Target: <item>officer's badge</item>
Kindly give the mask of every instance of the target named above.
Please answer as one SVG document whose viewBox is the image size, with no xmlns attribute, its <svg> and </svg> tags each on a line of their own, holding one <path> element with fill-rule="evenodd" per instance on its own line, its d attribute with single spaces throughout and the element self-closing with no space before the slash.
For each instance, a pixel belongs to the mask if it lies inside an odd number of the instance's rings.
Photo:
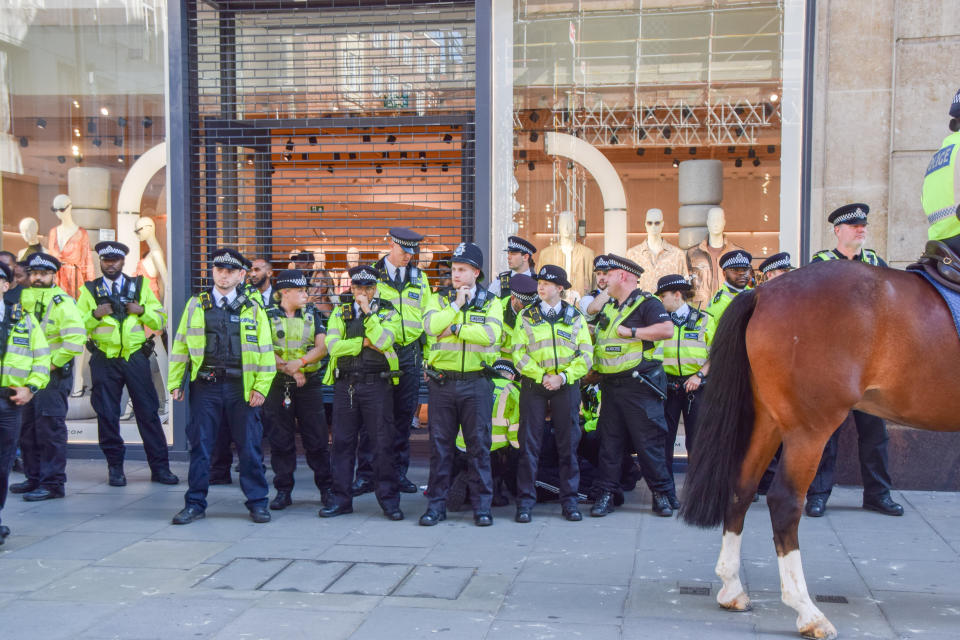
<svg viewBox="0 0 960 640">
<path fill-rule="evenodd" d="M 466 245 L 466 243 L 460 243 L 454 250 L 452 255 L 458 257 L 463 255 L 465 251 Z"/>
</svg>

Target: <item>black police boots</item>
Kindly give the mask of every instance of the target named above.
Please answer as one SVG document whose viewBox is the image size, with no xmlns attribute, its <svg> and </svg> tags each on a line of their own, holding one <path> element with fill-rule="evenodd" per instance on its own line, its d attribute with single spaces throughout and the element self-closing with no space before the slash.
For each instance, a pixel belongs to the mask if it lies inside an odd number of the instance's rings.
<svg viewBox="0 0 960 640">
<path fill-rule="evenodd" d="M 663 493 L 653 492 L 652 497 L 652 509 L 655 514 L 661 517 L 671 517 L 673 513 L 668 496 Z"/>
<path fill-rule="evenodd" d="M 429 508 L 419 519 L 419 524 L 422 526 L 433 526 L 446 519 L 446 512 L 444 508 L 438 511 Z"/>
<path fill-rule="evenodd" d="M 278 490 L 276 496 L 270 503 L 269 508 L 272 510 L 282 510 L 292 505 L 291 491 Z"/>
<path fill-rule="evenodd" d="M 63 487 L 59 486 L 60 487 L 40 487 L 23 495 L 24 501 L 31 502 L 37 502 L 50 499 L 63 498 L 65 494 Z"/>
<path fill-rule="evenodd" d="M 602 491 L 600 495 L 596 500 L 590 511 L 590 515 L 593 517 L 603 517 L 610 513 L 614 512 L 614 497 L 612 493 L 608 491 Z"/>
<path fill-rule="evenodd" d="M 808 496 L 805 507 L 805 512 L 808 517 L 822 517 L 825 513 L 827 497 L 826 496 L 820 495 L 814 495 L 812 496 Z"/>
<path fill-rule="evenodd" d="M 121 487 L 126 486 L 127 482 L 122 465 L 110 465 L 108 468 L 108 485 L 116 487 Z"/>
<path fill-rule="evenodd" d="M 893 501 L 889 494 L 878 497 L 871 498 L 864 496 L 862 505 L 864 509 L 875 511 L 885 515 L 896 516 L 902 516 L 904 512 L 902 505 Z"/>
<path fill-rule="evenodd" d="M 151 481 L 156 483 L 168 485 L 175 485 L 179 483 L 179 478 L 171 472 L 169 468 L 164 469 L 159 469 L 151 473 Z"/>
<path fill-rule="evenodd" d="M 31 492 L 37 489 L 39 485 L 28 480 L 23 482 L 12 484 L 9 487 L 9 492 L 13 494 L 23 494 Z"/>
<path fill-rule="evenodd" d="M 183 525 L 191 523 L 197 520 L 205 518 L 205 511 L 197 506 L 192 505 L 187 506 L 175 515 L 172 520 L 172 524 L 177 525 Z"/>
<path fill-rule="evenodd" d="M 4 544 L 6 538 L 10 535 L 10 531 L 9 527 L 0 525 L 0 545 Z"/>
</svg>

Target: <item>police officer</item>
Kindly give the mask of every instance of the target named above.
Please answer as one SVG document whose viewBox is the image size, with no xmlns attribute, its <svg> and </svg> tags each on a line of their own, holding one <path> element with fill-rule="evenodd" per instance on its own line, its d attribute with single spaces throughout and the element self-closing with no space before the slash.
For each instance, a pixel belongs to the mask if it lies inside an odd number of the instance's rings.
<svg viewBox="0 0 960 640">
<path fill-rule="evenodd" d="M 735 297 L 747 289 L 750 282 L 752 255 L 743 250 L 735 250 L 723 254 L 719 261 L 719 265 L 723 272 L 724 281 L 705 310 L 708 317 L 706 332 L 706 339 L 707 345 L 711 345 L 721 317 L 726 309 Z"/>
<path fill-rule="evenodd" d="M 960 254 L 960 219 L 957 215 L 959 200 L 956 189 L 960 186 L 957 174 L 960 169 L 960 165 L 957 161 L 957 154 L 960 149 L 960 90 L 955 95 L 949 109 L 950 120 L 948 126 L 951 134 L 944 138 L 939 149 L 933 156 L 926 170 L 922 188 L 922 205 L 929 224 L 928 235 L 929 240 L 941 241 L 948 245 L 953 252 Z"/>
<path fill-rule="evenodd" d="M 888 469 L 888 435 L 883 419 L 854 409 L 852 413 L 857 432 L 860 467 L 864 489 L 862 506 L 866 509 L 893 516 L 903 516 L 903 508 L 890 497 L 892 482 Z M 821 251 L 812 256 L 811 263 L 838 259 L 855 260 L 882 267 L 888 266 L 874 250 L 864 248 L 869 207 L 862 203 L 852 203 L 834 210 L 827 218 L 834 226 L 834 232 L 837 238 L 837 245 L 834 249 Z M 808 489 L 805 511 L 809 517 L 822 517 L 833 486 L 839 439 L 839 428 L 827 442 L 816 476 Z"/>
<path fill-rule="evenodd" d="M 75 356 L 83 352 L 86 335 L 83 323 L 74 300 L 54 283 L 60 264 L 56 258 L 45 253 L 32 253 L 24 263 L 32 286 L 23 290 L 20 300 L 22 311 L 32 316 L 44 334 L 51 352 L 51 370 L 49 383 L 24 407 L 21 440 L 26 480 L 10 487 L 11 493 L 24 494 L 23 499 L 30 502 L 63 497 L 66 479 L 67 409 L 68 397 L 73 385 L 73 363 Z"/>
<path fill-rule="evenodd" d="M 477 244 L 463 242 L 458 245 L 451 256 L 451 274 L 452 290 L 445 296 L 434 296 L 424 317 L 424 331 L 434 339 L 427 360 L 430 399 L 429 424 L 431 451 L 427 509 L 418 522 L 423 526 L 434 526 L 446 518 L 445 503 L 452 476 L 456 434 L 461 425 L 467 448 L 471 498 L 476 526 L 490 526 L 493 522 L 491 511 L 493 490 L 490 459 L 492 406 L 494 386 L 483 367 L 495 361 L 499 352 L 502 329 L 502 304 L 481 285 L 483 256 Z"/>
<path fill-rule="evenodd" d="M 125 447 L 120 432 L 121 399 L 123 387 L 127 388 L 151 473 L 151 481 L 172 485 L 180 481 L 169 469 L 167 442 L 159 417 L 159 399 L 152 380 L 150 357 L 154 347 L 153 338 L 146 338 L 145 327 L 157 332 L 162 331 L 166 320 L 165 311 L 149 286 L 145 286 L 143 276 L 127 277 L 122 271 L 129 248 L 120 242 L 104 241 L 95 246 L 103 276 L 87 283 L 81 288 L 77 305 L 89 338 L 87 345 L 91 352 L 90 365 L 92 385 L 91 404 L 97 414 L 99 442 L 108 464 L 108 481 L 111 486 L 126 486 L 126 479 L 123 470 Z"/>
<path fill-rule="evenodd" d="M 596 285 L 595 289 L 582 296 L 578 302 L 578 307 L 591 324 L 595 325 L 596 320 L 605 304 L 610 301 L 610 297 L 606 290 L 607 284 L 606 279 L 609 268 L 608 257 L 602 254 L 595 257 L 593 262 Z"/>
<path fill-rule="evenodd" d="M 268 523 L 271 518 L 267 505 L 268 488 L 263 466 L 261 409 L 276 374 L 276 367 L 269 321 L 263 308 L 248 297 L 243 281 L 251 263 L 233 248 L 220 248 L 209 256 L 214 287 L 188 299 L 172 344 L 168 385 L 175 401 L 185 398 L 184 389 L 189 381 L 190 401 L 190 418 L 186 430 L 190 453 L 189 476 L 184 508 L 173 517 L 173 524 L 187 524 L 205 517 L 210 468 L 210 454 L 219 429 L 228 428 L 238 449 L 240 482 L 251 518 L 256 523 Z"/>
<path fill-rule="evenodd" d="M 616 303 L 604 306 L 604 316 L 598 324 L 594 354 L 594 368 L 601 376 L 600 388 L 603 397 L 597 429 L 600 433 L 599 471 L 601 492 L 590 512 L 592 517 L 602 517 L 614 511 L 614 493 L 620 489 L 623 453 L 632 444 L 637 452 L 640 467 L 653 495 L 652 508 L 657 515 L 669 518 L 672 514 L 671 497 L 675 498 L 674 483 L 664 461 L 664 445 L 667 428 L 663 402 L 666 385 L 662 364 L 663 357 L 657 343 L 673 336 L 673 325 L 660 300 L 638 288 L 638 279 L 644 270 L 636 262 L 610 253 L 607 290 Z"/>
<path fill-rule="evenodd" d="M 334 385 L 332 465 L 333 488 L 330 504 L 319 511 L 319 516 L 326 518 L 353 513 L 351 485 L 359 431 L 366 430 L 375 446 L 376 497 L 386 517 L 396 522 L 405 518 L 400 508 L 396 438 L 392 414 L 393 406 L 390 389 L 402 374 L 394 347 L 396 336 L 401 333 L 401 316 L 390 302 L 377 297 L 379 272 L 367 264 L 349 268 L 352 298 L 334 308 L 327 326 L 326 344 L 330 357 L 324 383 Z"/>
<path fill-rule="evenodd" d="M 535 481 L 546 419 L 549 410 L 558 453 L 560 499 L 563 517 L 571 521 L 580 521 L 583 517 L 577 507 L 579 476 L 577 452 L 580 436 L 579 413 L 580 403 L 579 380 L 587 374 L 592 365 L 593 346 L 585 318 L 577 309 L 560 298 L 562 292 L 570 287 L 565 270 L 555 265 L 542 266 L 537 276 L 539 302 L 524 309 L 514 333 L 514 362 L 521 376 L 520 393 L 520 456 L 517 475 L 518 501 L 515 522 L 529 524 L 536 499 Z"/>
<path fill-rule="evenodd" d="M 503 306 L 503 321 L 504 329 L 501 335 L 501 344 L 500 348 L 501 356 L 512 361 L 513 355 L 513 333 L 517 323 L 518 315 L 522 309 L 531 304 L 537 299 L 537 280 L 525 274 L 517 274 L 510 277 L 510 297 L 500 299 Z"/>
<path fill-rule="evenodd" d="M 790 254 L 786 252 L 780 252 L 770 256 L 761 263 L 758 268 L 760 272 L 762 282 L 766 282 L 785 274 L 792 270 L 791 259 Z"/>
<path fill-rule="evenodd" d="M 271 329 L 277 372 L 264 405 L 264 414 L 270 416 L 270 426 L 267 432 L 270 448 L 276 496 L 269 506 L 274 510 L 281 510 L 292 504 L 291 493 L 293 489 L 297 455 L 295 437 L 298 425 L 308 466 L 314 471 L 314 483 L 320 491 L 324 504 L 328 503 L 332 483 L 328 445 L 329 436 L 324 409 L 321 368 L 323 359 L 327 352 L 325 342 L 325 319 L 307 300 L 307 279 L 301 270 L 288 270 L 279 272 L 276 283 L 279 304 L 266 310 Z"/>
<path fill-rule="evenodd" d="M 399 361 L 399 369 L 403 372 L 396 384 L 391 386 L 398 466 L 397 471 L 400 490 L 405 493 L 415 493 L 419 490 L 406 476 L 409 466 L 410 451 L 409 446 L 410 430 L 419 401 L 419 394 L 422 371 L 423 316 L 432 293 L 427 275 L 417 267 L 410 265 L 411 258 L 418 250 L 423 236 L 405 227 L 395 227 L 388 230 L 392 241 L 388 254 L 374 265 L 381 275 L 376 289 L 380 299 L 390 302 L 400 316 L 401 322 L 400 330 L 395 337 L 394 349 Z"/>
<path fill-rule="evenodd" d="M 687 301 L 691 296 L 692 284 L 681 274 L 668 274 L 658 280 L 656 294 L 661 300 L 672 321 L 673 336 L 663 343 L 663 367 L 667 377 L 667 396 L 664 407 L 665 418 L 668 429 L 665 444 L 665 455 L 666 467 L 673 478 L 674 448 L 681 415 L 684 421 L 685 433 L 685 447 L 688 454 L 692 451 L 695 441 L 697 412 L 704 382 L 709 372 L 708 351 L 705 335 L 708 317 L 705 312 L 690 307 Z M 679 501 L 670 503 L 673 509 L 679 509 Z"/>
<path fill-rule="evenodd" d="M 535 268 L 532 256 L 538 251 L 531 242 L 518 236 L 508 236 L 506 250 L 509 269 L 500 273 L 488 288 L 489 292 L 502 300 L 508 298 L 510 294 L 510 280 L 513 275 L 522 274 L 533 277 Z"/>
<path fill-rule="evenodd" d="M 28 314 L 22 312 L 19 304 L 11 305 L 2 301 L 2 296 L 8 289 L 13 279 L 13 270 L 0 261 L 0 513 L 5 505 L 10 473 L 20 437 L 22 409 L 49 380 L 50 362 L 50 351 L 39 324 Z M 0 523 L 0 546 L 11 533 L 10 528 Z"/>
</svg>

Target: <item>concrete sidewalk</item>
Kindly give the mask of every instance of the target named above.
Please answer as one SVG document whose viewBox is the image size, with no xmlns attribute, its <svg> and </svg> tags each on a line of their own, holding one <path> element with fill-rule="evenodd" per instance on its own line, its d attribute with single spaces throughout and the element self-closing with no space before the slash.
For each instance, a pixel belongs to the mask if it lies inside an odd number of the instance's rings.
<svg viewBox="0 0 960 640">
<path fill-rule="evenodd" d="M 620 638 L 796 638 L 793 612 L 779 602 L 779 580 L 765 503 L 755 504 L 748 515 L 744 544 L 744 576 L 755 605 L 750 613 L 728 613 L 717 608 L 714 570 L 720 532 L 696 530 L 650 513 L 648 492 L 636 490 L 613 516 L 574 523 L 563 521 L 557 504 L 538 505 L 531 525 L 513 523 L 514 506 L 495 509 L 493 528 L 475 528 L 470 512 L 454 513 L 441 525 L 427 529 L 415 523 L 427 504 L 420 494 L 402 497 L 406 521 L 387 522 L 371 494 L 355 500 L 355 514 L 327 520 L 318 519 L 319 498 L 301 461 L 293 507 L 274 513 L 274 522 L 258 526 L 248 519 L 239 485 L 212 488 L 206 519 L 187 526 L 171 526 L 170 519 L 182 506 L 184 488 L 151 484 L 144 463 L 127 463 L 128 487 L 109 488 L 102 461 L 69 461 L 66 499 L 30 504 L 11 494 L 2 517 L 13 533 L 0 550 L 0 636 L 6 640 L 197 638 L 233 639 L 486 639 L 579 638 L 609 640 Z M 809 589 L 844 638 L 959 638 L 960 631 L 960 493 L 894 492 L 907 511 L 901 519 L 862 511 L 859 489 L 836 489 L 825 518 L 801 522 L 801 540 Z M 409 476 L 423 485 L 427 469 L 416 466 Z M 174 473 L 186 478 L 186 466 L 174 463 Z"/>
</svg>

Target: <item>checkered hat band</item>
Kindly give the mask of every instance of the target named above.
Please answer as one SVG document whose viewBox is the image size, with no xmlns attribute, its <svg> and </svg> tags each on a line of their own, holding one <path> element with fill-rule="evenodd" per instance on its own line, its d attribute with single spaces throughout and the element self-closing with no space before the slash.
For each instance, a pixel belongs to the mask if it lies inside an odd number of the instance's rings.
<svg viewBox="0 0 960 640">
<path fill-rule="evenodd" d="M 663 288 L 670 287 L 678 285 L 689 285 L 689 283 L 686 279 L 681 277 L 662 284 L 659 288 Z"/>
<path fill-rule="evenodd" d="M 511 241 L 509 241 L 507 245 L 507 251 L 515 251 L 525 253 L 530 253 L 531 249 L 524 245 Z"/>
<path fill-rule="evenodd" d="M 750 261 L 744 255 L 739 254 L 732 257 L 720 266 L 723 269 L 741 267 L 750 267 Z"/>
<path fill-rule="evenodd" d="M 604 259 L 601 259 L 596 261 L 594 268 L 594 270 L 603 270 L 608 269 L 610 265 L 608 260 Z"/>
<path fill-rule="evenodd" d="M 790 260 L 787 258 L 783 258 L 779 260 L 765 266 L 762 270 L 763 273 L 766 273 L 772 270 L 786 268 L 790 267 Z"/>
<path fill-rule="evenodd" d="M 114 256 L 125 257 L 126 254 L 118 248 L 114 247 L 103 247 L 98 253 L 99 256 L 102 257 Z"/>
<path fill-rule="evenodd" d="M 537 295 L 538 294 L 527 294 L 511 291 L 511 295 L 515 296 L 515 297 L 523 302 L 529 303 L 534 301 Z"/>
<path fill-rule="evenodd" d="M 414 248 L 418 247 L 420 241 L 401 239 L 395 236 L 391 236 L 391 239 L 396 243 L 402 246 Z"/>
<path fill-rule="evenodd" d="M 213 264 L 217 266 L 233 268 L 243 268 L 243 264 L 235 257 L 229 254 L 225 254 L 217 257 L 213 260 Z"/>
<path fill-rule="evenodd" d="M 867 214 L 863 210 L 858 208 L 854 211 L 845 213 L 837 217 L 834 221 L 834 225 L 842 224 L 851 220 L 857 219 L 861 219 L 866 220 Z"/>
<path fill-rule="evenodd" d="M 44 258 L 34 258 L 28 262 L 28 269 L 42 268 L 46 268 L 55 271 L 59 270 L 57 266 L 48 260 Z"/>
<path fill-rule="evenodd" d="M 363 272 L 355 275 L 351 277 L 351 282 L 355 284 L 373 284 L 377 282 L 377 277 L 373 274 L 367 272 Z"/>
<path fill-rule="evenodd" d="M 615 259 L 611 259 L 609 262 L 609 269 L 621 269 L 638 276 L 641 275 L 637 270 L 636 267 L 626 265 Z"/>
<path fill-rule="evenodd" d="M 307 281 L 305 277 L 299 277 L 301 278 L 286 279 L 282 279 L 278 280 L 278 284 L 288 285 L 292 287 L 307 287 Z"/>
<path fill-rule="evenodd" d="M 515 369 L 507 363 L 499 363 L 492 365 L 495 370 L 503 371 L 509 373 L 516 373 Z"/>
</svg>

